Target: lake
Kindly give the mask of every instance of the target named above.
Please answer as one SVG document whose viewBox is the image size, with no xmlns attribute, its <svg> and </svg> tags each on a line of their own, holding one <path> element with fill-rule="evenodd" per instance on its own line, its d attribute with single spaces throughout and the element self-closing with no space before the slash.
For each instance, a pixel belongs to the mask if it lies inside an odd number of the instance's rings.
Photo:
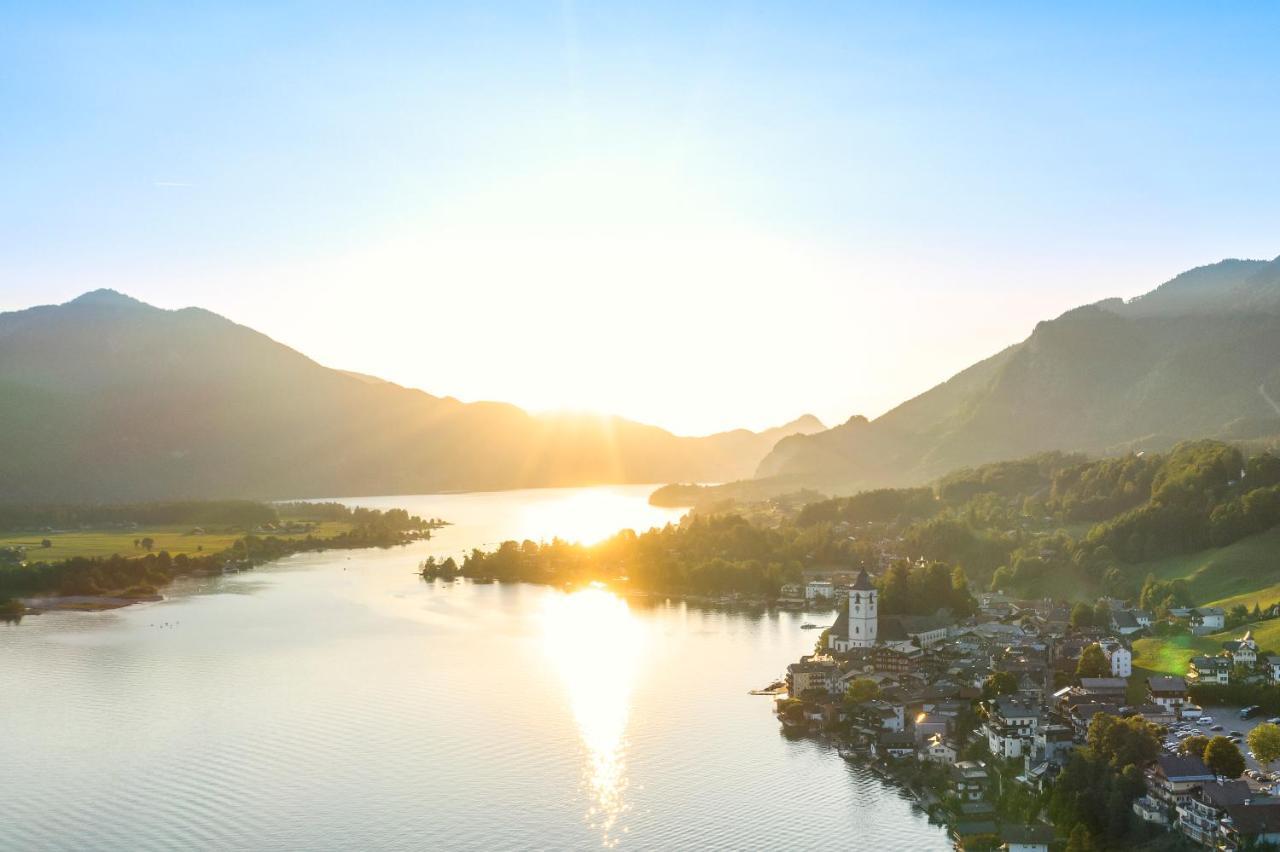
<svg viewBox="0 0 1280 852">
<path fill-rule="evenodd" d="M 178 581 L 162 602 L 100 613 L 46 613 L 0 629 L 0 848 L 25 850 L 572 849 L 950 849 L 944 833 L 898 791 L 818 743 L 783 737 L 768 698 L 746 694 L 769 683 L 816 639 L 801 623 L 829 621 L 830 614 L 722 612 L 673 603 L 629 603 L 600 588 L 569 593 L 539 586 L 424 582 L 413 573 L 419 561 L 513 538 L 596 540 L 623 527 L 643 528 L 679 519 L 680 512 L 647 506 L 650 485 L 349 500 L 365 506 L 397 506 L 455 522 L 431 540 L 396 549 L 298 555 L 239 575 Z"/>
</svg>

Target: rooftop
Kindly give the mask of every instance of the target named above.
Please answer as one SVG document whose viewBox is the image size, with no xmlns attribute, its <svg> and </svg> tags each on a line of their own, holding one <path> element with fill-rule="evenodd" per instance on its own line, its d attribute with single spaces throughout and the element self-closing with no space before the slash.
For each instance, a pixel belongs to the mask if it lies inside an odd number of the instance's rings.
<svg viewBox="0 0 1280 852">
<path fill-rule="evenodd" d="M 1199 757 L 1184 755 L 1162 755 L 1157 758 L 1157 764 L 1160 774 L 1171 781 L 1183 783 L 1197 781 L 1206 782 L 1215 780 L 1216 776 L 1204 763 Z"/>
<path fill-rule="evenodd" d="M 1185 680 L 1181 677 L 1157 676 L 1148 678 L 1148 687 L 1153 692 L 1172 692 L 1185 693 L 1187 689 Z"/>
<path fill-rule="evenodd" d="M 1008 844 L 1020 844 L 1051 843 L 1055 836 L 1053 828 L 1044 824 L 1024 825 L 1011 824 L 1003 827 L 1000 832 L 1001 839 Z"/>
<path fill-rule="evenodd" d="M 1225 807 L 1227 817 L 1231 820 L 1230 827 L 1240 834 L 1249 835 L 1264 833 L 1272 833 L 1280 831 L 1280 803 L 1269 803 L 1265 804 L 1242 804 Z"/>
</svg>

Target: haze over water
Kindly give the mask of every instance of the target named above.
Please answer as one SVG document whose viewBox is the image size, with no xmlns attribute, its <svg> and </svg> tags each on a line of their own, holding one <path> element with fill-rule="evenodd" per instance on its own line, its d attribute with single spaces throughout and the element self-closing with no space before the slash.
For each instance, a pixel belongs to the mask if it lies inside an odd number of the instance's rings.
<svg viewBox="0 0 1280 852">
<path fill-rule="evenodd" d="M 429 541 L 398 549 L 299 555 L 245 574 L 176 582 L 163 603 L 95 614 L 49 613 L 0 630 L 0 687 L 9 698 L 0 709 L 0 798 L 4 805 L 0 849 L 299 849 L 767 848 L 947 849 L 945 835 L 899 794 L 820 743 L 784 739 L 766 697 L 749 697 L 812 644 L 815 634 L 799 626 L 828 614 L 755 615 L 622 600 L 602 588 L 566 593 L 541 586 L 423 582 L 413 572 L 427 554 L 448 555 L 507 538 L 598 538 L 624 526 L 646 527 L 680 515 L 646 505 L 647 486 L 354 500 L 361 505 L 396 505 L 456 522 Z"/>
</svg>

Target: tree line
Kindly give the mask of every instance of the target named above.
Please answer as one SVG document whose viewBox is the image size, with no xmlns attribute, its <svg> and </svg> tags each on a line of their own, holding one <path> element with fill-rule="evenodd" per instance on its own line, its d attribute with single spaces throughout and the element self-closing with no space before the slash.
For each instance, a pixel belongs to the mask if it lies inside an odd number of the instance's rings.
<svg viewBox="0 0 1280 852">
<path fill-rule="evenodd" d="M 88 526 L 115 526 L 132 524 L 155 526 L 189 525 L 196 526 L 225 526 L 249 528 L 280 521 L 279 513 L 274 505 L 248 500 L 193 500 L 114 504 L 52 504 L 46 505 L 24 504 L 0 504 L 0 530 L 17 531 L 47 528 L 74 528 Z"/>
<path fill-rule="evenodd" d="M 219 553 L 171 556 L 167 551 L 140 556 L 78 557 L 53 562 L 35 561 L 23 565 L 11 564 L 0 565 L 0 602 L 11 598 L 47 595 L 118 595 L 131 596 L 151 594 L 177 576 L 218 569 L 228 562 L 261 563 L 295 553 L 320 550 L 394 546 L 412 540 L 427 522 L 400 509 L 383 511 L 366 509 L 350 513 L 356 523 L 347 531 L 328 537 L 281 538 L 274 536 L 245 535 Z"/>
</svg>

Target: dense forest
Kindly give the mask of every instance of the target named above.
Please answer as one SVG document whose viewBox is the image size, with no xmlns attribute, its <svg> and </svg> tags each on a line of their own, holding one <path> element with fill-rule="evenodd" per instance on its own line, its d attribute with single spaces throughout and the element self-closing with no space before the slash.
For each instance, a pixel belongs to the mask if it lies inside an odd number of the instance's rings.
<svg viewBox="0 0 1280 852">
<path fill-rule="evenodd" d="M 990 586 L 1025 595 L 1064 594 L 1080 591 L 1137 598 L 1145 580 L 1130 567 L 1133 563 L 1223 546 L 1280 524 L 1280 458 L 1266 451 L 1245 459 L 1240 449 L 1219 441 L 1184 442 L 1165 454 L 1136 454 L 1097 460 L 1057 453 L 956 471 L 929 488 L 885 489 L 811 503 L 795 516 L 800 527 L 839 526 L 889 543 L 904 556 L 940 561 L 963 567 L 970 577 Z M 1152 598 L 1184 597 L 1177 588 L 1156 585 Z"/>
<path fill-rule="evenodd" d="M 472 577 L 553 583 L 624 578 L 634 588 L 667 592 L 776 594 L 782 583 L 798 582 L 806 568 L 894 565 L 879 581 L 899 584 L 885 595 L 885 613 L 933 611 L 921 601 L 939 600 L 962 611 L 967 603 L 941 594 L 951 583 L 950 568 L 975 585 L 1030 597 L 1113 596 L 1167 606 L 1188 601 L 1186 583 L 1151 581 L 1134 562 L 1221 546 L 1280 524 L 1280 459 L 1266 451 L 1246 459 L 1238 447 L 1208 440 L 1183 443 L 1168 452 L 1091 460 L 1079 455 L 1052 453 L 955 471 L 928 488 L 880 489 L 840 498 L 800 500 L 794 495 L 772 501 L 764 512 L 758 504 L 703 507 L 683 524 L 641 534 L 625 531 L 597 546 L 508 542 L 492 553 L 473 552 L 456 571 Z M 926 580 L 925 573 L 932 564 L 945 565 Z M 900 598 L 897 589 L 914 589 Z"/>
<path fill-rule="evenodd" d="M 558 584 L 604 580 L 639 590 L 703 594 L 740 593 L 775 596 L 783 584 L 801 582 L 803 562 L 818 559 L 844 563 L 851 556 L 847 548 L 816 530 L 806 530 L 790 525 L 775 529 L 756 524 L 738 515 L 696 516 L 679 526 L 671 525 L 639 534 L 627 529 L 596 545 L 588 546 L 556 540 L 545 544 L 508 541 L 492 552 L 473 551 L 462 561 L 461 574 L 472 578 Z"/>
<path fill-rule="evenodd" d="M 556 540 L 546 544 L 508 541 L 492 552 L 472 550 L 460 567 L 431 560 L 424 564 L 425 576 L 463 576 L 477 579 L 557 584 L 607 581 L 622 589 L 660 593 L 718 595 L 735 593 L 763 597 L 776 597 L 784 584 L 803 582 L 803 567 L 850 568 L 867 554 L 855 540 L 831 534 L 830 526 L 784 523 L 770 527 L 735 514 L 694 516 L 683 523 L 641 533 L 626 530 L 599 544 L 588 546 Z M 899 561 L 881 578 L 884 594 L 880 610 L 886 614 L 930 614 L 943 606 L 966 616 L 975 606 L 964 570 L 937 563 Z"/>
</svg>

